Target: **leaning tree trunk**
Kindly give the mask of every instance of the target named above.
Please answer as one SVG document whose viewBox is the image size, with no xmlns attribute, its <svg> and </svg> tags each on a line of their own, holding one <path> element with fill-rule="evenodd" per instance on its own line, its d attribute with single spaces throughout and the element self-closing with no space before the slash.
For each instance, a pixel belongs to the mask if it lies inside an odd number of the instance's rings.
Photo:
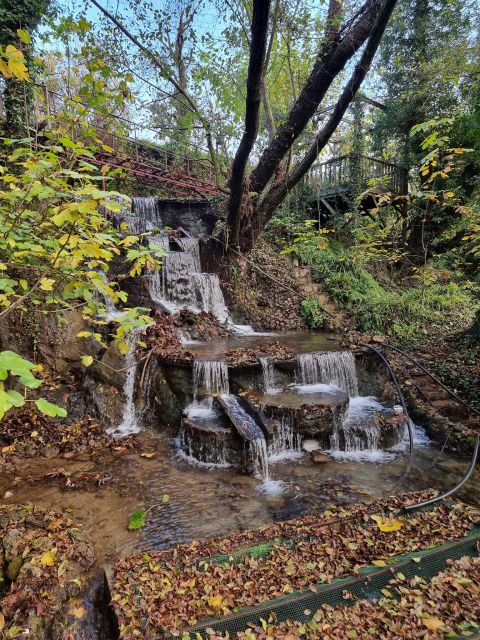
<svg viewBox="0 0 480 640">
<path fill-rule="evenodd" d="M 397 0 L 368 0 L 361 17 L 352 27 L 325 44 L 321 57 L 322 65 L 317 61 L 310 78 L 294 106 L 287 121 L 278 131 L 275 137 L 265 150 L 251 176 L 249 193 L 243 192 L 244 201 L 241 209 L 237 211 L 238 239 L 238 249 L 249 252 L 277 208 L 285 199 L 292 188 L 303 178 L 331 137 L 358 91 L 369 69 Z M 286 153 L 291 149 L 293 142 L 318 107 L 318 103 L 326 93 L 334 78 L 353 54 L 366 40 L 367 43 L 349 81 L 344 88 L 327 122 L 317 135 L 307 152 L 282 181 L 272 180 Z M 314 101 L 318 101 L 314 109 Z"/>
</svg>

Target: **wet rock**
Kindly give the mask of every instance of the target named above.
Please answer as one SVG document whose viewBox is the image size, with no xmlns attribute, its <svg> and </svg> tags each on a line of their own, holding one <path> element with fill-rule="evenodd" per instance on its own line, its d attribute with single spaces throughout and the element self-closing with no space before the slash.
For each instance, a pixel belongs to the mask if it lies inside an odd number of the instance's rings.
<svg viewBox="0 0 480 640">
<path fill-rule="evenodd" d="M 317 464 L 321 464 L 326 463 L 330 461 L 330 457 L 326 454 L 320 451 L 313 451 L 311 455 L 312 461 Z"/>
</svg>

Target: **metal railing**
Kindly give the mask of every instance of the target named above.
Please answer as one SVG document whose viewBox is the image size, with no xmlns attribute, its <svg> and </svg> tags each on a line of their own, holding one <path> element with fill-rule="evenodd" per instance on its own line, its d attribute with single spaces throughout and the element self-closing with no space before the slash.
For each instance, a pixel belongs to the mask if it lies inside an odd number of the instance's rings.
<svg viewBox="0 0 480 640">
<path fill-rule="evenodd" d="M 406 171 L 398 165 L 376 158 L 364 155 L 349 154 L 333 158 L 325 162 L 314 165 L 310 172 L 310 183 L 317 188 L 320 194 L 350 191 L 355 188 L 362 190 L 367 187 L 370 180 L 378 180 L 388 188 L 398 194 L 406 192 Z"/>
</svg>

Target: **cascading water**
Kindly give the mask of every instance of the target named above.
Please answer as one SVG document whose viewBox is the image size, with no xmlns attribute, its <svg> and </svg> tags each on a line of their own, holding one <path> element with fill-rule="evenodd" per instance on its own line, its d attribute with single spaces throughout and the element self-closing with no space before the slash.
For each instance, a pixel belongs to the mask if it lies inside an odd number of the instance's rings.
<svg viewBox="0 0 480 640">
<path fill-rule="evenodd" d="M 158 207 L 158 198 L 154 196 L 150 197 L 132 197 L 132 209 L 138 219 L 143 220 L 146 225 L 148 230 L 161 227 L 161 219 Z"/>
<path fill-rule="evenodd" d="M 261 437 L 250 440 L 250 453 L 251 451 L 253 470 L 254 476 L 266 482 L 269 482 L 269 475 L 268 458 L 267 447 L 265 438 Z"/>
<path fill-rule="evenodd" d="M 274 363 L 272 358 L 266 357 L 260 357 L 259 360 L 262 367 L 263 379 L 263 385 L 265 393 L 275 393 L 277 390 L 275 386 L 275 376 Z"/>
<path fill-rule="evenodd" d="M 302 456 L 301 447 L 301 437 L 295 432 L 293 422 L 289 416 L 284 416 L 276 423 L 272 438 L 267 447 L 268 453 L 268 459 L 270 463 L 278 462 L 287 459 L 294 459 Z"/>
<path fill-rule="evenodd" d="M 214 432 L 210 432 L 208 440 L 204 440 L 194 439 L 190 431 L 182 426 L 179 442 L 181 450 L 188 460 L 197 464 L 204 464 L 208 466 L 222 467 L 226 467 L 230 466 L 227 460 L 227 450 L 225 446 L 225 442 L 220 431 L 217 436 Z"/>
<path fill-rule="evenodd" d="M 115 428 L 110 429 L 109 432 L 116 436 L 123 437 L 130 434 L 139 432 L 141 428 L 138 422 L 134 398 L 135 392 L 135 383 L 138 364 L 135 355 L 137 335 L 142 331 L 141 326 L 132 330 L 127 339 L 128 347 L 128 351 L 125 358 L 125 366 L 127 367 L 123 391 L 125 401 L 121 423 Z"/>
<path fill-rule="evenodd" d="M 211 360 L 195 360 L 193 368 L 193 387 L 194 399 L 198 399 L 200 395 L 208 396 L 225 394 L 229 393 L 228 367 L 225 361 Z"/>
<path fill-rule="evenodd" d="M 193 256 L 194 262 L 194 272 L 201 272 L 200 248 L 198 239 L 189 237 L 182 237 L 177 239 L 178 244 L 180 245 L 183 251 Z"/>
<path fill-rule="evenodd" d="M 356 373 L 355 360 L 354 354 L 350 351 L 338 351 L 336 352 L 315 352 L 299 354 L 297 357 L 297 370 L 302 384 L 316 384 L 320 383 L 336 385 L 349 394 L 350 397 L 358 396 L 358 382 Z"/>
<path fill-rule="evenodd" d="M 195 297 L 195 305 L 197 309 L 215 315 L 219 321 L 223 323 L 229 321 L 229 315 L 221 289 L 218 276 L 210 273 L 192 273 Z"/>
</svg>

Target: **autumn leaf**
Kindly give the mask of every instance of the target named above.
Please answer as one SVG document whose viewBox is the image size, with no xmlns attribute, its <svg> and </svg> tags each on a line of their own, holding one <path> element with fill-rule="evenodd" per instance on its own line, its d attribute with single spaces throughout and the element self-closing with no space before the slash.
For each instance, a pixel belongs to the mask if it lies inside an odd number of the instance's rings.
<svg viewBox="0 0 480 640">
<path fill-rule="evenodd" d="M 423 617 L 422 622 L 429 630 L 433 631 L 437 631 L 441 629 L 445 626 L 444 622 L 440 619 L 435 617 L 430 617 L 432 618 L 424 618 Z"/>
<path fill-rule="evenodd" d="M 406 521 L 392 518 L 383 518 L 377 515 L 370 515 L 371 519 L 375 521 L 379 529 L 383 532 L 392 532 L 400 530 L 404 525 Z"/>
<path fill-rule="evenodd" d="M 55 565 L 56 554 L 56 550 L 52 549 L 43 553 L 40 559 L 40 563 L 45 567 L 51 567 Z"/>
<path fill-rule="evenodd" d="M 51 278 L 42 278 L 40 281 L 39 285 L 41 290 L 47 291 L 51 291 L 53 288 L 54 283 L 55 285 L 55 280 Z"/>
<path fill-rule="evenodd" d="M 82 364 L 86 367 L 90 366 L 93 362 L 93 357 L 90 355 L 83 355 L 81 358 L 81 360 Z"/>
<path fill-rule="evenodd" d="M 219 595 L 208 598 L 207 603 L 210 609 L 217 613 L 220 612 L 223 604 L 223 600 L 222 596 Z"/>
</svg>

